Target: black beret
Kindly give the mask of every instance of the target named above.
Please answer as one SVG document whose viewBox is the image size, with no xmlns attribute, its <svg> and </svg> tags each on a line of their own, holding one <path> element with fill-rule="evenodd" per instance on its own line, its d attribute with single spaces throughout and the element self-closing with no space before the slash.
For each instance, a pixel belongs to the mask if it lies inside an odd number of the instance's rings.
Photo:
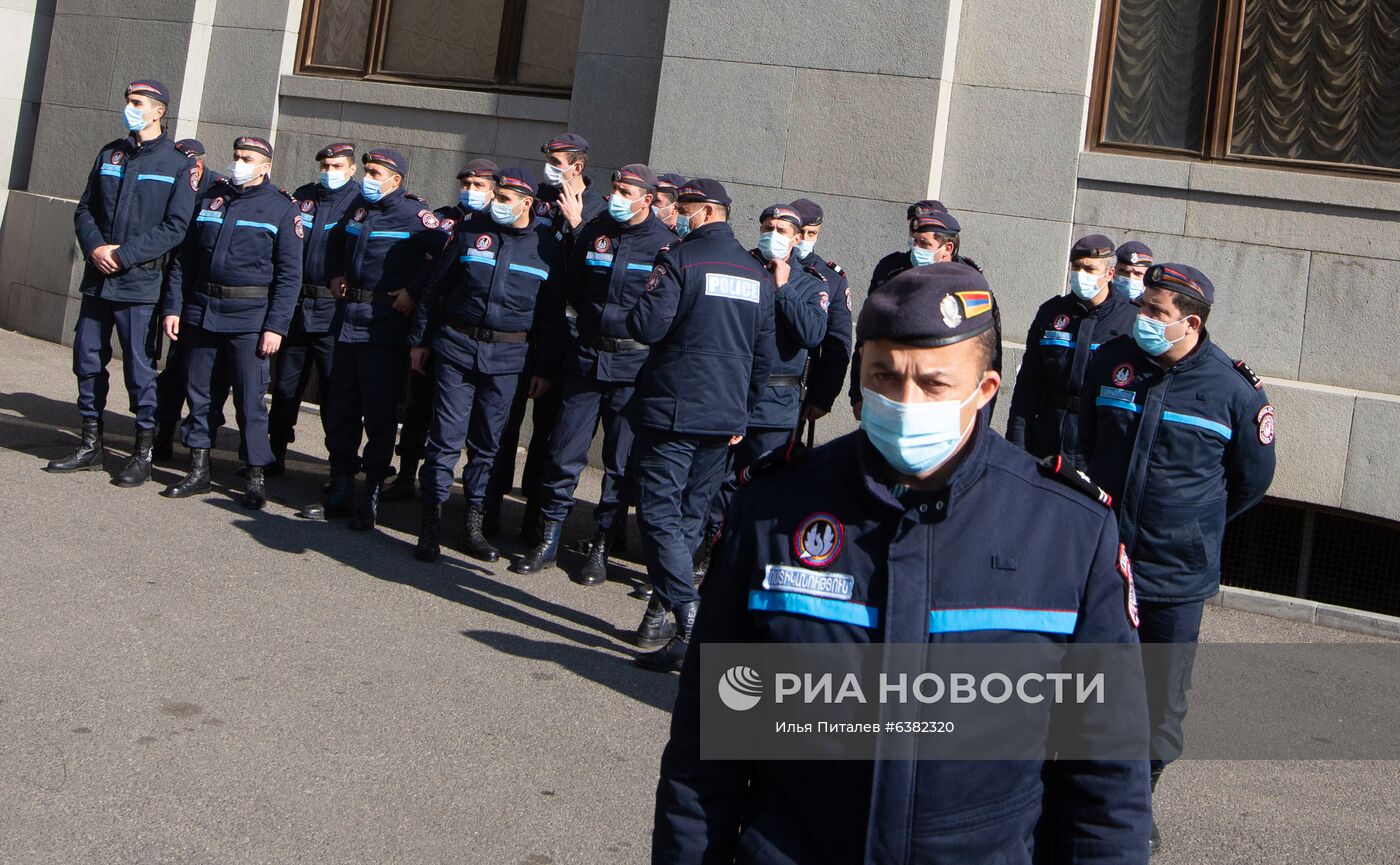
<svg viewBox="0 0 1400 865">
<path fill-rule="evenodd" d="M 549 140 L 541 148 L 541 152 L 547 154 L 557 152 L 578 152 L 587 153 L 590 148 L 588 141 L 581 136 L 574 133 L 565 133 Z"/>
<path fill-rule="evenodd" d="M 1213 304 L 1214 296 L 1214 286 L 1201 271 L 1189 266 L 1172 263 L 1154 265 L 1148 270 L 1144 278 L 1145 287 L 1166 289 L 1201 300 L 1208 304 Z"/>
<path fill-rule="evenodd" d="M 272 144 L 265 139 L 254 136 L 243 136 L 236 139 L 233 146 L 233 150 L 243 150 L 257 152 L 261 153 L 271 158 L 273 154 L 273 149 Z"/>
<path fill-rule="evenodd" d="M 930 213 L 948 213 L 946 206 L 941 201 L 929 199 L 917 201 L 909 206 L 906 212 L 906 218 L 912 220 L 918 216 Z"/>
<path fill-rule="evenodd" d="M 815 202 L 805 198 L 800 198 L 790 203 L 791 208 L 797 211 L 802 221 L 802 227 L 809 226 L 821 226 L 824 216 L 824 212 L 820 205 Z"/>
<path fill-rule="evenodd" d="M 500 171 L 500 167 L 493 160 L 478 158 L 467 162 L 456 175 L 459 180 L 471 177 L 486 177 L 493 178 Z"/>
<path fill-rule="evenodd" d="M 799 212 L 791 206 L 778 203 L 771 205 L 760 214 L 760 223 L 770 219 L 787 221 L 795 227 L 800 229 L 804 223 Z"/>
<path fill-rule="evenodd" d="M 706 202 L 718 204 L 728 207 L 732 202 L 724 187 L 719 181 L 705 178 L 698 178 L 687 181 L 680 189 L 678 193 L 678 201 L 695 202 Z"/>
<path fill-rule="evenodd" d="M 187 138 L 176 142 L 174 146 L 179 151 L 190 157 L 196 157 L 205 155 L 206 151 L 205 147 L 202 142 L 197 139 L 191 138 Z"/>
<path fill-rule="evenodd" d="M 930 231 L 945 235 L 956 235 L 960 233 L 960 224 L 951 214 L 944 211 L 924 211 L 910 219 L 910 230 L 916 232 L 926 232 Z"/>
<path fill-rule="evenodd" d="M 365 153 L 362 158 L 364 165 L 379 164 L 399 174 L 406 180 L 408 175 L 408 163 L 403 154 L 393 148 L 376 148 Z"/>
<path fill-rule="evenodd" d="M 1151 249 L 1144 243 L 1137 241 L 1129 241 L 1118 247 L 1116 253 L 1118 262 L 1130 265 L 1146 265 L 1150 266 L 1153 262 L 1153 254 Z"/>
<path fill-rule="evenodd" d="M 1096 234 L 1083 237 L 1076 241 L 1070 251 L 1069 260 L 1073 262 L 1083 259 L 1108 258 L 1114 255 L 1115 245 L 1112 240 L 1105 236 Z"/>
<path fill-rule="evenodd" d="M 353 160 L 355 155 L 355 148 L 352 143 L 344 142 L 336 142 L 327 145 L 317 152 L 315 156 L 316 161 L 333 158 L 338 158 L 345 157 Z"/>
<path fill-rule="evenodd" d="M 688 182 L 686 178 L 680 175 L 672 173 L 666 173 L 658 175 L 658 179 L 657 192 L 669 194 L 673 196 L 677 194 L 679 189 Z"/>
<path fill-rule="evenodd" d="M 140 79 L 129 83 L 125 90 L 125 95 L 129 96 L 134 94 L 148 96 L 168 105 L 170 101 L 170 93 L 168 88 L 162 83 L 153 79 Z"/>
<path fill-rule="evenodd" d="M 955 262 L 942 262 L 904 270 L 871 295 L 861 309 L 856 330 L 857 340 L 886 340 L 917 347 L 939 347 L 969 339 L 994 326 L 993 298 L 986 279 L 972 266 Z"/>
<path fill-rule="evenodd" d="M 614 173 L 612 178 L 613 182 L 636 186 L 648 191 L 654 191 L 658 188 L 659 178 L 646 164 L 630 164 L 623 166 Z"/>
<path fill-rule="evenodd" d="M 529 196 L 537 196 L 537 182 L 533 175 L 525 168 L 515 166 L 511 166 L 503 169 L 495 175 L 495 180 L 498 187 L 522 193 Z"/>
</svg>

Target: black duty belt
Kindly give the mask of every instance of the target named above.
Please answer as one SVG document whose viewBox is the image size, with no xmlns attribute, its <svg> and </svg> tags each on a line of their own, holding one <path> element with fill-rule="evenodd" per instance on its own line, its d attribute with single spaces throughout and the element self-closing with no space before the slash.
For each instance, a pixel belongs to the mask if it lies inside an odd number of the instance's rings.
<svg viewBox="0 0 1400 865">
<path fill-rule="evenodd" d="M 449 327 L 480 342 L 497 343 L 515 343 L 522 344 L 528 342 L 528 332 L 509 332 L 480 327 L 467 323 L 459 318 L 453 317 L 447 323 Z"/>
<path fill-rule="evenodd" d="M 213 283 L 203 283 L 198 290 L 210 297 L 225 299 L 267 299 L 269 292 L 269 286 L 231 286 Z"/>
<path fill-rule="evenodd" d="M 369 303 L 373 302 L 376 292 L 368 289 L 346 287 L 344 300 L 353 303 Z"/>
<path fill-rule="evenodd" d="M 166 253 L 152 260 L 135 264 L 136 268 L 161 271 L 165 270 L 172 258 L 172 253 Z"/>
<path fill-rule="evenodd" d="M 767 385 L 771 387 L 794 387 L 801 388 L 803 384 L 801 375 L 774 375 L 769 377 Z"/>
<path fill-rule="evenodd" d="M 1055 394 L 1049 397 L 1048 401 L 1051 407 L 1056 409 L 1076 412 L 1080 410 L 1080 398 L 1076 396 L 1070 396 L 1062 394 Z"/>
<path fill-rule="evenodd" d="M 614 338 L 599 336 L 584 340 L 587 346 L 600 351 L 609 352 L 624 352 L 645 350 L 648 346 L 635 340 L 624 338 Z"/>
<path fill-rule="evenodd" d="M 303 283 L 301 290 L 301 299 L 334 299 L 335 296 L 328 286 L 308 283 Z"/>
</svg>

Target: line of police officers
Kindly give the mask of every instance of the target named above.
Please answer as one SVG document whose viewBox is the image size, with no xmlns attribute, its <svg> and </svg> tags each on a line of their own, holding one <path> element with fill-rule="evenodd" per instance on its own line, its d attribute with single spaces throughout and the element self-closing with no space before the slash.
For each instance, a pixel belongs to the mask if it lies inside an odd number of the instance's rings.
<svg viewBox="0 0 1400 865">
<path fill-rule="evenodd" d="M 366 151 L 358 184 L 354 145 L 334 142 L 318 152 L 319 179 L 288 196 L 271 183 L 272 144 L 253 135 L 237 138 L 227 178 L 205 169 L 199 142 L 170 143 L 162 122 L 171 94 L 156 80 L 129 84 L 123 116 L 130 134 L 100 151 L 74 218 L 86 266 L 73 354 L 82 427 L 78 449 L 47 464 L 54 473 L 101 468 L 111 330 L 118 331 L 137 443 L 114 483 L 138 487 L 170 445 L 183 401 L 190 470 L 164 494 L 184 498 L 210 489 L 209 458 L 227 390 L 233 390 L 249 508 L 266 504 L 266 476 L 281 474 L 312 367 L 321 375 L 330 476 L 321 513 L 372 530 L 381 496 L 422 502 L 417 559 L 440 556 L 442 513 L 465 445 L 463 551 L 486 562 L 499 560 L 500 502 L 511 484 L 519 427 L 531 400 L 534 423 L 525 472 L 527 554 L 510 567 L 523 575 L 553 566 L 593 435 L 602 426 L 605 481 L 578 583 L 600 584 L 635 503 L 650 583 L 638 638 L 641 667 L 684 673 L 658 792 L 654 862 L 997 861 L 1141 862 L 1159 842 L 1147 795 L 1180 745 L 1191 659 L 1148 676 L 1152 765 L 1109 763 L 990 775 L 967 767 L 909 771 L 881 765 L 797 775 L 699 761 L 694 642 L 1133 641 L 1195 644 L 1205 599 L 1217 592 L 1223 526 L 1263 497 L 1273 475 L 1275 418 L 1258 378 L 1212 343 L 1206 328 L 1216 288 L 1190 265 L 1155 263 L 1148 247 L 1091 234 L 1072 246 L 1067 293 L 1044 302 L 1030 327 L 1003 440 L 988 424 L 1002 377 L 999 307 L 978 265 L 959 255 L 961 225 L 938 200 L 909 206 L 907 246 L 877 264 L 852 344 L 850 291 L 843 270 L 813 253 L 824 214 L 806 198 L 763 210 L 757 249 L 745 249 L 729 223 L 731 200 L 719 181 L 660 175 L 637 163 L 615 171 L 605 199 L 586 176 L 588 142 L 571 132 L 545 142 L 545 184 L 525 169 L 474 159 L 459 172 L 460 200 L 436 211 L 408 190 L 409 164 L 390 147 Z M 854 349 L 849 397 L 862 429 L 809 452 L 798 443 L 799 429 L 830 412 Z M 838 581 L 769 580 L 773 566 L 844 578 Z M 1006 565 L 1022 571 L 1014 587 L 981 572 Z M 816 793 L 825 805 L 808 815 L 787 800 Z M 171 343 L 159 385 L 155 370 L 161 334 Z M 923 784 L 961 792 L 920 797 Z M 396 413 L 410 381 L 403 431 Z M 847 585 L 841 598 L 811 586 Z M 709 612 L 699 619 L 701 578 Z"/>
</svg>

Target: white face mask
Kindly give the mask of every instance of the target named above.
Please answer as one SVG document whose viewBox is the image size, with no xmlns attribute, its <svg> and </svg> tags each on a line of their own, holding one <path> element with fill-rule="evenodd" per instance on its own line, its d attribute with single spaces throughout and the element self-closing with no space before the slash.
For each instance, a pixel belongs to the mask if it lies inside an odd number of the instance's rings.
<svg viewBox="0 0 1400 865">
<path fill-rule="evenodd" d="M 247 162 L 241 161 L 235 161 L 226 168 L 226 173 L 235 186 L 243 186 L 256 178 L 258 168 Z"/>
<path fill-rule="evenodd" d="M 553 185 L 561 185 L 564 179 L 566 169 L 550 163 L 546 163 L 544 170 L 544 174 L 547 182 Z"/>
</svg>

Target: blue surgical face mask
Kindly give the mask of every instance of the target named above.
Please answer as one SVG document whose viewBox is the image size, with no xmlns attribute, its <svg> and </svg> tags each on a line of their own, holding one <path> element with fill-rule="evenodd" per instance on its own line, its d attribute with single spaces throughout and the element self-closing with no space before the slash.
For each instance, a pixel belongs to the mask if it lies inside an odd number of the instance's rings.
<svg viewBox="0 0 1400 865">
<path fill-rule="evenodd" d="M 513 225 L 516 220 L 517 216 L 510 204 L 498 201 L 492 201 L 490 205 L 490 215 L 495 223 L 505 226 Z"/>
<path fill-rule="evenodd" d="M 145 117 L 145 112 L 141 109 L 133 105 L 128 104 L 123 111 L 124 120 L 129 131 L 133 132 L 137 132 L 144 129 L 150 123 Z"/>
<path fill-rule="evenodd" d="M 688 214 L 678 212 L 675 227 L 676 232 L 679 237 L 684 238 L 692 231 L 690 217 Z"/>
<path fill-rule="evenodd" d="M 1167 328 L 1186 320 L 1186 317 L 1175 322 L 1164 323 L 1140 314 L 1134 323 L 1133 338 L 1137 345 L 1146 353 L 1154 357 L 1158 357 L 1169 351 L 1172 346 L 1186 338 L 1186 333 L 1175 340 L 1167 339 L 1166 334 Z"/>
<path fill-rule="evenodd" d="M 381 181 L 366 175 L 361 182 L 361 194 L 368 202 L 377 202 L 381 200 L 384 195 Z"/>
<path fill-rule="evenodd" d="M 797 243 L 795 246 L 798 256 L 805 259 L 813 253 L 815 245 L 815 240 L 804 240 Z"/>
<path fill-rule="evenodd" d="M 1120 275 L 1113 278 L 1112 283 L 1116 292 L 1130 300 L 1136 300 L 1144 293 L 1144 283 L 1142 279 Z"/>
<path fill-rule="evenodd" d="M 625 223 L 630 221 L 635 215 L 632 202 L 618 195 L 614 194 L 609 197 L 609 213 L 612 218 L 620 223 Z"/>
<path fill-rule="evenodd" d="M 1071 271 L 1068 278 L 1069 291 L 1076 297 L 1084 301 L 1089 301 L 1099 294 L 1100 290 L 1098 279 L 1095 275 L 1080 271 Z"/>
<path fill-rule="evenodd" d="M 787 256 L 791 248 L 791 239 L 775 231 L 768 231 L 760 234 L 758 242 L 758 248 L 761 254 L 769 260 L 782 259 Z"/>
<path fill-rule="evenodd" d="M 961 410 L 976 398 L 980 391 L 980 384 L 965 401 L 947 400 L 924 403 L 908 404 L 889 399 L 867 388 L 862 387 L 861 427 L 872 444 L 894 470 L 904 475 L 921 476 L 937 468 L 951 457 L 971 427 L 963 427 L 960 420 Z"/>
<path fill-rule="evenodd" d="M 464 210 L 472 212 L 478 212 L 487 207 L 487 193 L 481 190 L 471 189 L 461 190 L 459 197 L 459 203 Z"/>
<path fill-rule="evenodd" d="M 342 188 L 348 181 L 350 175 L 350 171 L 339 171 L 323 170 L 319 172 L 319 183 L 325 188 L 333 191 Z"/>
<path fill-rule="evenodd" d="M 912 263 L 916 266 L 925 266 L 935 263 L 936 259 L 936 251 L 923 248 L 916 246 L 914 238 L 910 237 L 909 242 L 910 254 Z"/>
</svg>

